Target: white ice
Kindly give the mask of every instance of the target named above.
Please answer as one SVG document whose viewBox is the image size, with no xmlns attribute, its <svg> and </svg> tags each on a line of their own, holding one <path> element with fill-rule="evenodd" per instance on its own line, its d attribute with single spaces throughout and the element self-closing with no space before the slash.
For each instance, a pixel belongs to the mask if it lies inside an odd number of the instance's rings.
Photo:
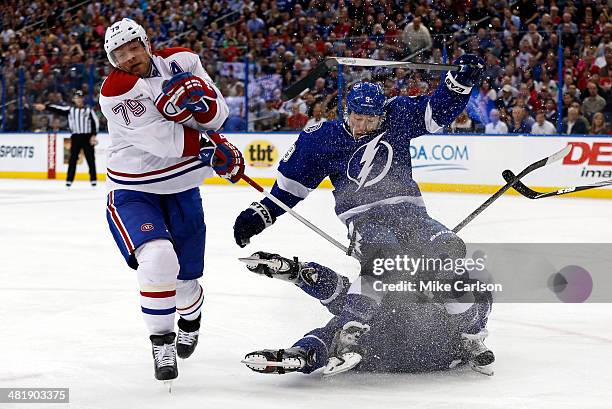
<svg viewBox="0 0 612 409">
<path fill-rule="evenodd" d="M 497 359 L 494 377 L 478 375 L 467 368 L 442 373 L 369 376 L 355 373 L 324 380 L 318 374 L 262 375 L 250 371 L 239 362 L 245 353 L 256 349 L 287 347 L 305 332 L 324 323 L 330 316 L 318 303 L 289 284 L 251 275 L 236 258 L 260 249 L 320 262 L 354 278 L 359 266 L 287 215 L 241 250 L 233 243 L 232 226 L 237 213 L 259 197 L 257 192 L 245 187 L 207 186 L 202 188 L 208 231 L 204 285 L 206 297 L 201 342 L 191 359 L 179 362 L 180 374 L 171 395 L 154 379 L 150 346 L 141 317 L 135 273 L 125 265 L 106 227 L 104 186 L 94 189 L 80 181 L 67 192 L 60 181 L 0 180 L 0 387 L 70 387 L 71 408 L 353 408 L 612 408 L 612 307 L 608 304 L 496 304 L 490 319 L 488 345 L 495 351 Z M 555 198 L 535 201 L 509 195 L 495 203 L 461 233 L 464 240 L 486 242 L 609 242 L 612 234 L 612 205 L 605 200 Z M 452 227 L 487 197 L 483 195 L 425 193 L 430 215 Z M 345 235 L 344 228 L 334 215 L 330 190 L 315 191 L 296 209 L 341 240 Z"/>
</svg>

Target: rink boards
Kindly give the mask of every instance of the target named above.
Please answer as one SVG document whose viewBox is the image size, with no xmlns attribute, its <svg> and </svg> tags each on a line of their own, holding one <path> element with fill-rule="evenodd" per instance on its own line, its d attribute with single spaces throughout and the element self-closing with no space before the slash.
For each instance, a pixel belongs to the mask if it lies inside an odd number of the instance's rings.
<svg viewBox="0 0 612 409">
<path fill-rule="evenodd" d="M 500 173 L 506 168 L 518 172 L 530 163 L 547 156 L 568 145 L 572 147 L 570 153 L 561 161 L 534 172 L 523 179 L 525 183 L 538 189 L 558 189 L 563 187 L 593 183 L 605 179 L 612 179 L 612 138 L 591 136 L 471 135 L 429 135 L 411 140 L 411 158 L 414 170 L 414 177 L 424 191 L 436 191 L 478 193 L 491 193 L 504 183 Z M 0 134 L 0 178 L 63 179 L 66 174 L 70 135 L 65 133 L 51 134 L 39 133 Z M 247 174 L 262 184 L 269 186 L 274 182 L 277 164 L 292 146 L 297 137 L 296 133 L 235 133 L 227 136 L 243 153 L 247 164 Z M 106 166 L 106 150 L 110 142 L 109 134 L 99 134 L 95 152 L 99 179 L 103 180 Z M 612 198 L 612 188 L 602 188 L 576 193 L 569 196 Z M 81 157 L 77 166 L 77 179 L 86 180 L 88 176 L 85 160 Z M 376 155 L 389 155 L 389 150 L 381 146 Z M 210 178 L 205 183 L 227 183 L 219 178 Z M 321 186 L 332 187 L 328 179 Z"/>
</svg>

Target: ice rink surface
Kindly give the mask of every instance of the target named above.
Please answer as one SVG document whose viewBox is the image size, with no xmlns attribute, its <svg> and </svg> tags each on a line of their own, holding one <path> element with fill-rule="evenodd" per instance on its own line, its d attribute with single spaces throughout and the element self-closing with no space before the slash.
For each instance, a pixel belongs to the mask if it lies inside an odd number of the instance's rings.
<svg viewBox="0 0 612 409">
<path fill-rule="evenodd" d="M 250 274 L 236 258 L 263 249 L 318 262 L 354 278 L 358 271 L 358 264 L 286 215 L 242 250 L 233 243 L 232 228 L 236 215 L 260 196 L 247 187 L 204 186 L 202 190 L 208 231 L 204 285 L 206 297 L 200 343 L 194 355 L 188 361 L 179 361 L 179 378 L 174 384 L 172 396 L 153 377 L 150 343 L 141 317 L 135 273 L 125 265 L 106 226 L 104 185 L 95 189 L 80 181 L 68 192 L 60 181 L 0 180 L 1 237 L 0 286 L 0 387 L 70 387 L 70 405 L 53 404 L 48 407 L 95 408 L 417 408 L 612 408 L 612 304 L 496 304 L 490 317 L 488 345 L 497 355 L 494 377 L 486 377 L 465 369 L 427 374 L 381 375 L 346 374 L 322 381 L 320 374 L 259 375 L 239 363 L 244 354 L 257 349 L 288 347 L 305 332 L 326 322 L 330 314 L 292 285 Z M 612 238 L 612 204 L 605 200 L 555 198 L 535 201 L 515 196 L 504 196 L 460 233 L 467 242 L 609 242 Z M 451 228 L 487 198 L 483 195 L 424 193 L 430 214 Z M 331 190 L 314 191 L 297 209 L 340 240 L 345 236 L 344 228 L 333 213 Z M 31 407 L 20 403 L 15 408 Z"/>
</svg>

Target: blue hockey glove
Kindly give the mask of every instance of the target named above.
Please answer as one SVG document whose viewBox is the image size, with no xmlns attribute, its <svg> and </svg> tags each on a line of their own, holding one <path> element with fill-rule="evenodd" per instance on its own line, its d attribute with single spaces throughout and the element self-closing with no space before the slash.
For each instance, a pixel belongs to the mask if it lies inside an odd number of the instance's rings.
<svg viewBox="0 0 612 409">
<path fill-rule="evenodd" d="M 266 228 L 273 224 L 276 219 L 266 206 L 258 202 L 253 202 L 249 208 L 241 212 L 237 218 L 234 225 L 234 237 L 236 242 L 240 247 L 244 247 L 250 242 L 250 238 L 262 232 Z"/>
<path fill-rule="evenodd" d="M 480 80 L 484 72 L 485 64 L 481 58 L 475 55 L 467 54 L 459 57 L 452 63 L 461 66 L 460 71 L 448 72 L 445 81 L 446 85 L 452 90 L 462 94 L 466 94 L 470 92 L 470 88 L 476 85 L 479 85 Z"/>
</svg>

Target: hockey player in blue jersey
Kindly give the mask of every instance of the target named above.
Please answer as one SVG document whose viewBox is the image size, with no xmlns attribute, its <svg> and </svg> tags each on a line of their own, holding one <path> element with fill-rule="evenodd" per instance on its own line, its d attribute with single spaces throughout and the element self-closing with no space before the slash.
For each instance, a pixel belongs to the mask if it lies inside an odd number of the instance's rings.
<svg viewBox="0 0 612 409">
<path fill-rule="evenodd" d="M 339 373 L 357 366 L 365 355 L 359 369 L 408 371 L 446 368 L 462 361 L 469 362 L 473 368 L 487 373 L 494 359 L 493 353 L 484 346 L 485 327 L 490 305 L 490 294 L 457 293 L 438 295 L 431 303 L 406 302 L 406 298 L 375 289 L 374 261 L 378 259 L 391 259 L 402 253 L 442 259 L 459 259 L 465 257 L 465 244 L 456 234 L 428 215 L 418 187 L 412 176 L 410 157 L 410 139 L 429 133 L 435 133 L 450 123 L 465 109 L 472 87 L 478 84 L 484 65 L 480 58 L 466 54 L 455 61 L 463 70 L 447 73 L 444 81 L 430 97 L 398 97 L 387 100 L 379 86 L 371 83 L 356 83 L 347 96 L 345 116 L 342 121 L 330 121 L 305 129 L 281 161 L 272 194 L 292 207 L 305 198 L 326 177 L 330 178 L 334 188 L 336 214 L 347 226 L 353 250 L 361 265 L 360 277 L 352 283 L 330 269 L 315 263 L 302 263 L 259 251 L 252 256 L 249 267 L 253 271 L 293 282 L 310 295 L 320 300 L 335 316 L 325 327 L 313 330 L 288 349 L 255 351 L 245 357 L 248 367 L 259 372 L 286 372 L 297 370 L 307 373 L 327 364 L 325 371 L 329 374 Z M 237 244 L 244 248 L 252 237 L 274 223 L 284 211 L 268 199 L 254 203 L 236 218 L 234 233 Z M 402 276 L 398 271 L 387 271 L 384 281 L 392 283 Z M 437 271 L 434 278 L 453 281 L 457 276 Z M 432 336 L 434 341 L 419 345 L 424 341 L 423 334 Z"/>
</svg>

